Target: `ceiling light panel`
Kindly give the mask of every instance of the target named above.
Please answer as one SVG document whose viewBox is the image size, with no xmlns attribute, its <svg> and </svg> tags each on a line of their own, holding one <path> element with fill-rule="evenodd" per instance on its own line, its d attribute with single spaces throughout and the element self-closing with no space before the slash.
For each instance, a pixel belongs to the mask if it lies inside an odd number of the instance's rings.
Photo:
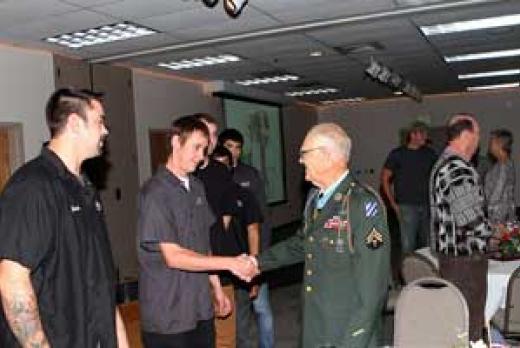
<svg viewBox="0 0 520 348">
<path fill-rule="evenodd" d="M 497 28 L 511 26 L 520 25 L 520 14 L 512 14 L 514 15 L 509 15 L 485 18 L 481 19 L 455 22 L 428 26 L 421 26 L 420 28 L 424 35 L 429 36 L 453 33 L 463 32 L 476 30 Z"/>
<path fill-rule="evenodd" d="M 505 58 L 511 57 L 520 56 L 520 49 L 511 49 L 509 50 L 505 50 L 484 52 L 467 54 L 451 56 L 445 56 L 444 58 L 446 62 L 450 63 L 454 62 L 458 62 L 478 60 L 492 59 Z"/>
<path fill-rule="evenodd" d="M 352 98 L 347 98 L 337 99 L 331 100 L 321 101 L 321 104 L 328 105 L 340 104 L 347 103 L 358 103 L 366 100 L 366 98 L 360 97 L 354 97 Z"/>
<path fill-rule="evenodd" d="M 512 83 L 496 84 L 491 85 L 487 85 L 477 86 L 467 87 L 467 90 L 470 91 L 489 90 L 495 89 L 510 88 L 518 87 L 520 86 L 520 82 L 516 82 Z"/>
<path fill-rule="evenodd" d="M 298 91 L 294 91 L 286 92 L 285 94 L 286 96 L 295 97 L 299 97 L 311 95 L 326 94 L 333 93 L 337 93 L 339 90 L 335 88 L 320 88 L 318 89 L 310 89 Z"/>
<path fill-rule="evenodd" d="M 96 45 L 125 40 L 156 34 L 157 31 L 128 22 L 123 22 L 84 30 L 76 32 L 58 35 L 43 39 L 47 42 L 75 49 L 79 49 L 83 47 Z"/>
<path fill-rule="evenodd" d="M 201 58 L 186 59 L 178 61 L 164 62 L 156 64 L 160 67 L 167 68 L 173 70 L 182 70 L 215 65 L 222 64 L 237 62 L 242 59 L 236 55 L 224 54 L 217 56 L 208 56 Z"/>
<path fill-rule="evenodd" d="M 245 80 L 235 81 L 235 83 L 246 86 L 255 85 L 278 83 L 284 82 L 295 81 L 299 80 L 299 77 L 295 75 L 290 74 L 286 74 L 284 75 L 265 77 L 261 77 L 253 79 Z"/>
<path fill-rule="evenodd" d="M 481 78 L 494 77 L 509 76 L 516 75 L 520 75 L 520 69 L 509 69 L 505 70 L 491 71 L 475 73 L 463 74 L 458 75 L 458 78 L 462 80 L 467 79 Z"/>
</svg>

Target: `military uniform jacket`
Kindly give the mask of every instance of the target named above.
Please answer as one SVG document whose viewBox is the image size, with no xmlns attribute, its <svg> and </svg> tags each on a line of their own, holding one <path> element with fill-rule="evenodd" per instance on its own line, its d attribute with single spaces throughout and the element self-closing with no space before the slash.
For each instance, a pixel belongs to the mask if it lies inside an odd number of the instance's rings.
<svg viewBox="0 0 520 348">
<path fill-rule="evenodd" d="M 381 315 L 387 291 L 390 272 L 390 241 L 384 207 L 377 193 L 353 180 L 350 174 L 346 176 L 320 212 L 314 208 L 317 197 L 317 190 L 312 191 L 309 196 L 304 213 L 304 226 L 296 235 L 274 246 L 259 256 L 259 264 L 262 271 L 304 261 L 303 298 L 303 331 L 302 344 L 304 348 L 338 347 L 360 348 L 377 346 Z"/>
</svg>

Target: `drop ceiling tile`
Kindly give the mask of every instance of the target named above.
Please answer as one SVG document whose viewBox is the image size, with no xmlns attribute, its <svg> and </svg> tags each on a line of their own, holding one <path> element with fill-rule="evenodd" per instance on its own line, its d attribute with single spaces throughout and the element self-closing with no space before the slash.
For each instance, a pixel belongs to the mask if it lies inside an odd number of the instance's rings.
<svg viewBox="0 0 520 348">
<path fill-rule="evenodd" d="M 33 21 L 37 21 L 50 16 L 59 15 L 79 10 L 80 9 L 76 6 L 64 3 L 57 0 L 40 0 L 36 1 L 24 0 L 9 0 L 5 1 L 0 1 L 0 31 L 4 31 L 11 27 L 24 26 Z"/>
<path fill-rule="evenodd" d="M 120 2 L 122 2 L 125 0 L 61 0 L 62 2 L 83 7 L 93 7 L 108 4 Z"/>
<path fill-rule="evenodd" d="M 257 3 L 252 3 L 252 6 L 259 8 L 268 13 L 275 18 L 287 24 L 292 23 L 311 21 L 350 16 L 356 14 L 366 13 L 391 9 L 395 6 L 391 0 L 351 0 L 347 1 L 343 0 L 286 0 L 282 1 L 278 0 L 264 0 Z"/>
<path fill-rule="evenodd" d="M 167 14 L 189 10 L 197 10 L 202 11 L 204 6 L 200 1 L 184 0 L 145 0 L 126 0 L 107 4 L 94 8 L 98 11 L 114 17 L 135 20 L 149 17 L 160 16 Z"/>
</svg>

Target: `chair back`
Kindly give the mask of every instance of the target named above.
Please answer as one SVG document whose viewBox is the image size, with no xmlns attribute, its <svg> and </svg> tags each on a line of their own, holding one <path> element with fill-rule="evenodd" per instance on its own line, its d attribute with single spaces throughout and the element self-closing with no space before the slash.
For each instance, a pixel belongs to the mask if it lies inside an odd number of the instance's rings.
<svg viewBox="0 0 520 348">
<path fill-rule="evenodd" d="M 518 267 L 513 273 L 510 278 L 508 283 L 508 287 L 506 301 L 506 306 L 504 322 L 504 333 L 508 336 L 520 336 L 520 267 Z"/>
<path fill-rule="evenodd" d="M 397 301 L 395 313 L 394 342 L 394 348 L 416 348 L 465 347 L 469 346 L 468 334 L 469 330 L 469 317 L 467 304 L 462 294 L 452 283 L 440 278 L 431 277 L 417 279 L 406 286 L 402 291 Z"/>
<path fill-rule="evenodd" d="M 410 253 L 404 257 L 401 266 L 401 276 L 403 280 L 404 284 L 408 284 L 417 279 L 428 277 L 439 277 L 439 273 L 436 267 L 428 258 L 423 255 L 416 253 Z"/>
</svg>

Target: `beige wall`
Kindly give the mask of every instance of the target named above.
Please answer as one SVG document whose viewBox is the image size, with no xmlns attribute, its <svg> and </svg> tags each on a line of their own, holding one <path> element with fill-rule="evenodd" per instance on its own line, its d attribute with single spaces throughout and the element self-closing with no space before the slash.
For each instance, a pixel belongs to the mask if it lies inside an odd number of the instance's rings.
<svg viewBox="0 0 520 348">
<path fill-rule="evenodd" d="M 345 126 L 353 138 L 353 147 L 352 166 L 355 172 L 359 172 L 361 179 L 377 186 L 380 170 L 389 151 L 398 144 L 399 140 L 398 134 L 399 130 L 418 118 L 429 120 L 433 126 L 439 126 L 444 124 L 449 115 L 459 112 L 467 112 L 475 114 L 481 126 L 481 154 L 486 155 L 488 136 L 492 129 L 503 127 L 511 130 L 517 139 L 514 145 L 513 156 L 517 163 L 517 167 L 520 162 L 520 95 L 517 90 L 481 92 L 425 97 L 422 103 L 417 103 L 406 98 L 399 98 L 390 100 L 367 102 L 345 106 L 321 108 L 319 114 L 319 121 L 335 121 Z M 520 172 L 517 168 L 517 182 L 520 183 Z M 520 190 L 520 184 L 517 184 L 517 203 Z M 374 169 L 374 173 L 370 174 L 370 169 Z"/>
<path fill-rule="evenodd" d="M 179 79 L 170 78 L 163 75 L 153 74 L 139 70 L 133 70 L 133 85 L 135 108 L 135 124 L 137 144 L 137 156 L 139 164 L 139 180 L 142 185 L 151 175 L 149 136 L 149 129 L 168 129 L 173 120 L 184 115 L 197 112 L 207 112 L 221 120 L 221 107 L 218 99 L 203 94 L 203 84 Z"/>
<path fill-rule="evenodd" d="M 45 123 L 44 108 L 47 99 L 54 89 L 53 56 L 49 53 L 0 45 L 0 123 L 18 123 L 22 125 L 24 156 L 23 160 L 28 160 L 39 154 L 42 144 L 50 137 Z"/>
</svg>

